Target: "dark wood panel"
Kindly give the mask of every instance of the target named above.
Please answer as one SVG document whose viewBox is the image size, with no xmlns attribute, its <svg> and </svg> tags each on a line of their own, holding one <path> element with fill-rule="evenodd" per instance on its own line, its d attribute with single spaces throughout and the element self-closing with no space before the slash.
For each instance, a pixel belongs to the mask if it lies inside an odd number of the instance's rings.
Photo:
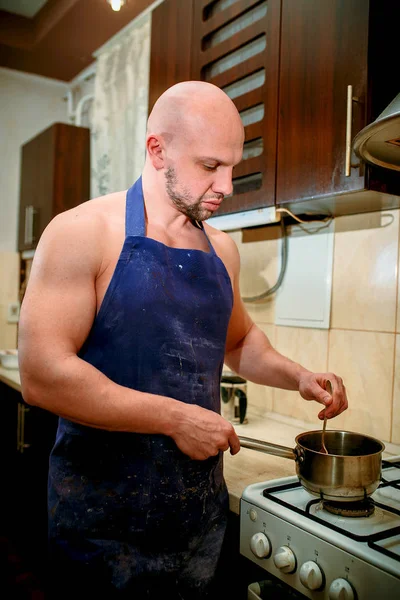
<svg viewBox="0 0 400 600">
<path fill-rule="evenodd" d="M 203 6 L 204 8 L 205 3 L 202 4 L 202 18 L 198 20 L 201 28 L 202 26 L 202 35 L 204 36 L 211 32 L 220 28 L 249 10 L 262 2 L 264 0 L 237 0 L 236 2 L 223 10 L 216 13 L 213 17 L 207 18 L 207 9 L 205 12 Z"/>
<path fill-rule="evenodd" d="M 365 180 L 358 169 L 352 169 L 350 177 L 345 175 L 347 86 L 353 85 L 353 95 L 359 98 L 362 104 L 353 102 L 352 131 L 358 131 L 365 124 L 365 105 L 367 94 L 367 58 L 369 6 L 368 0 L 331 0 L 325 3 L 318 0 L 283 0 L 281 42 L 278 139 L 277 204 L 284 203 L 311 197 L 361 189 L 365 188 Z"/>
<path fill-rule="evenodd" d="M 20 195 L 18 249 L 21 251 L 35 248 L 39 239 L 45 228 L 54 216 L 83 202 L 89 200 L 90 194 L 90 129 L 61 123 L 56 123 L 22 146 L 21 155 Z M 30 243 L 25 241 L 26 207 L 31 207 L 34 211 L 34 219 L 33 228 L 34 238 Z"/>
<path fill-rule="evenodd" d="M 222 88 L 230 83 L 241 79 L 246 76 L 251 75 L 264 67 L 265 67 L 265 57 L 263 53 L 259 53 L 236 66 L 229 69 L 213 77 L 207 79 L 209 82 Z"/>
<path fill-rule="evenodd" d="M 166 0 L 152 12 L 151 48 L 149 94 L 149 112 L 160 95 L 171 86 L 182 81 L 191 80 L 191 53 L 193 10 L 193 0 Z"/>
<path fill-rule="evenodd" d="M 55 129 L 51 127 L 42 132 L 32 140 L 28 141 L 21 149 L 20 201 L 19 205 L 18 250 L 25 250 L 34 248 L 42 232 L 51 219 L 52 213 L 52 205 L 54 170 L 55 138 Z M 34 239 L 31 244 L 25 241 L 25 225 L 27 216 L 26 211 L 28 207 L 32 207 L 35 212 L 34 221 L 32 228 Z"/>
<path fill-rule="evenodd" d="M 246 142 L 262 137 L 265 128 L 261 122 L 258 122 L 245 127 L 245 140 Z"/>
<path fill-rule="evenodd" d="M 234 184 L 236 177 L 260 172 L 259 189 L 254 189 L 254 181 L 249 182 L 248 191 L 227 198 L 220 207 L 218 214 L 224 214 L 273 205 L 275 201 L 275 183 L 277 127 L 280 26 L 281 0 L 268 0 L 266 15 L 214 47 L 204 49 L 205 43 L 204 36 L 232 21 L 239 14 L 261 4 L 263 0 L 248 2 L 240 1 L 203 23 L 203 12 L 209 2 L 196 2 L 194 9 L 192 57 L 192 78 L 209 81 L 222 88 L 264 68 L 266 81 L 263 85 L 232 100 L 240 112 L 259 104 L 264 104 L 264 117 L 258 122 L 245 127 L 246 141 L 263 138 L 263 153 L 256 158 L 244 160 L 234 171 Z M 209 76 L 207 67 L 218 59 L 226 56 L 249 42 L 259 38 L 264 34 L 266 38 L 266 48 L 262 52 L 247 60 L 214 77 Z"/>
<path fill-rule="evenodd" d="M 66 124 L 59 123 L 55 125 L 56 147 L 56 153 L 54 167 L 54 192 L 53 196 L 54 200 L 52 208 L 52 217 L 59 213 L 76 206 L 88 200 L 90 196 L 90 129 L 83 127 L 78 127 Z"/>
<path fill-rule="evenodd" d="M 267 88 L 265 84 L 264 85 L 238 97 L 233 99 L 235 105 L 239 112 L 256 106 L 259 104 L 265 104 L 265 100 L 267 92 Z"/>
<path fill-rule="evenodd" d="M 229 53 L 234 49 L 240 47 L 262 35 L 265 31 L 265 23 L 263 19 L 240 31 L 228 39 L 214 46 L 204 50 L 198 55 L 198 66 L 202 67 Z"/>
<path fill-rule="evenodd" d="M 256 157 L 250 158 L 240 163 L 234 168 L 233 173 L 233 177 L 236 178 L 246 176 L 254 173 L 258 173 L 263 171 L 264 165 L 264 159 L 262 155 Z"/>
</svg>

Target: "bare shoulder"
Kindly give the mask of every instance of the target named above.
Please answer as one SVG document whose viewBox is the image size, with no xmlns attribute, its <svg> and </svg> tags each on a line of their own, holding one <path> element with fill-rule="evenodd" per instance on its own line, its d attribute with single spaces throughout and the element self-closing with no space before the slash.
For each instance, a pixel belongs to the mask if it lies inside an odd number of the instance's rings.
<svg viewBox="0 0 400 600">
<path fill-rule="evenodd" d="M 35 260 L 45 257 L 48 261 L 71 262 L 79 261 L 83 269 L 86 265 L 91 268 L 100 269 L 109 240 L 116 235 L 118 231 L 123 230 L 125 207 L 125 192 L 118 192 L 85 202 L 72 209 L 63 212 L 53 218 L 41 236 L 35 255 Z"/>
<path fill-rule="evenodd" d="M 240 264 L 240 255 L 236 243 L 228 234 L 213 227 L 206 223 L 204 223 L 205 230 L 218 256 L 222 260 L 232 279 L 237 276 Z"/>
</svg>

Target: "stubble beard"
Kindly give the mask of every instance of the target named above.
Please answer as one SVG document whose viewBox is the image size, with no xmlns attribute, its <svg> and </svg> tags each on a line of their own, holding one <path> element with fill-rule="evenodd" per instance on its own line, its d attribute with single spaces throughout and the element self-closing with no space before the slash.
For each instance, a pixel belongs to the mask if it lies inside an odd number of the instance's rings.
<svg viewBox="0 0 400 600">
<path fill-rule="evenodd" d="M 178 191 L 178 181 L 175 170 L 171 166 L 165 171 L 166 188 L 166 192 L 176 208 L 183 214 L 194 221 L 203 221 L 207 219 L 212 215 L 212 211 L 202 208 L 201 203 L 207 197 L 203 194 L 199 199 L 193 201 L 193 197 L 187 189 L 183 188 L 182 191 Z"/>
</svg>

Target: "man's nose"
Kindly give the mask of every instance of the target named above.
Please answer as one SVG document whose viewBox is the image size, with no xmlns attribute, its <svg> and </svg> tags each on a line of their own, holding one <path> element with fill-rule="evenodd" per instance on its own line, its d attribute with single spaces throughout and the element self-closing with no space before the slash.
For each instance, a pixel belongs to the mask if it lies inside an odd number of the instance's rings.
<svg viewBox="0 0 400 600">
<path fill-rule="evenodd" d="M 225 196 L 230 196 L 233 190 L 232 175 L 232 169 L 230 168 L 228 169 L 224 169 L 218 172 L 217 176 L 212 188 L 215 193 L 223 194 Z"/>
</svg>

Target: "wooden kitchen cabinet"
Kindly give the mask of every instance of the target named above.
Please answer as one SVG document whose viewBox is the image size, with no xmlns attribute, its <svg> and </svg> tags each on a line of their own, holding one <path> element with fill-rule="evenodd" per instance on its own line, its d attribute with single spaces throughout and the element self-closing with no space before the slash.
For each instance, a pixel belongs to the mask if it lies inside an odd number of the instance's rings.
<svg viewBox="0 0 400 600">
<path fill-rule="evenodd" d="M 318 0 L 282 0 L 279 88 L 278 146 L 277 151 L 276 204 L 290 207 L 296 212 L 307 211 L 340 214 L 387 208 L 389 202 L 393 208 L 398 206 L 399 198 L 381 197 L 380 192 L 400 194 L 400 185 L 396 189 L 394 173 L 386 169 L 371 169 L 349 152 L 349 146 L 356 133 L 377 117 L 398 93 L 398 82 L 390 68 L 395 56 L 396 24 L 395 0 L 331 0 L 325 3 Z"/>
<path fill-rule="evenodd" d="M 149 89 L 149 113 L 157 99 L 166 89 L 174 84 L 191 79 L 191 48 L 192 38 L 193 0 L 165 0 L 162 4 L 155 8 L 152 13 Z"/>
<path fill-rule="evenodd" d="M 90 195 L 90 129 L 61 123 L 56 123 L 22 146 L 21 162 L 18 249 L 20 251 L 35 249 L 42 232 L 54 216 L 89 199 Z"/>
<path fill-rule="evenodd" d="M 58 418 L 54 415 L 37 407 L 28 406 L 24 402 L 20 393 L 0 381 L 0 398 L 2 410 L 2 433 L 0 445 L 3 464 L 7 466 L 3 481 L 3 492 L 1 496 L 0 537 L 7 538 L 20 556 L 38 570 L 44 568 L 47 540 L 47 480 L 49 455 L 55 440 Z"/>
<path fill-rule="evenodd" d="M 245 127 L 245 139 L 243 159 L 233 170 L 233 194 L 226 198 L 218 211 L 218 215 L 275 205 L 276 142 L 277 134 L 280 20 L 281 0 L 237 0 L 233 3 L 213 2 L 206 0 L 196 0 L 194 5 L 192 55 L 192 79 L 208 81 L 226 91 L 238 109 Z"/>
<path fill-rule="evenodd" d="M 364 164 L 348 151 L 349 143 L 363 127 L 377 118 L 399 91 L 396 73 L 398 0 L 247 0 L 228 2 L 221 0 L 166 0 L 153 12 L 149 108 L 167 87 L 185 79 L 204 80 L 219 86 L 230 95 L 245 122 L 244 160 L 233 170 L 234 192 L 219 209 L 218 215 L 276 205 L 288 208 L 298 214 L 316 213 L 338 215 L 400 207 L 400 178 L 397 172 Z M 352 86 L 348 103 L 348 86 Z"/>
</svg>

